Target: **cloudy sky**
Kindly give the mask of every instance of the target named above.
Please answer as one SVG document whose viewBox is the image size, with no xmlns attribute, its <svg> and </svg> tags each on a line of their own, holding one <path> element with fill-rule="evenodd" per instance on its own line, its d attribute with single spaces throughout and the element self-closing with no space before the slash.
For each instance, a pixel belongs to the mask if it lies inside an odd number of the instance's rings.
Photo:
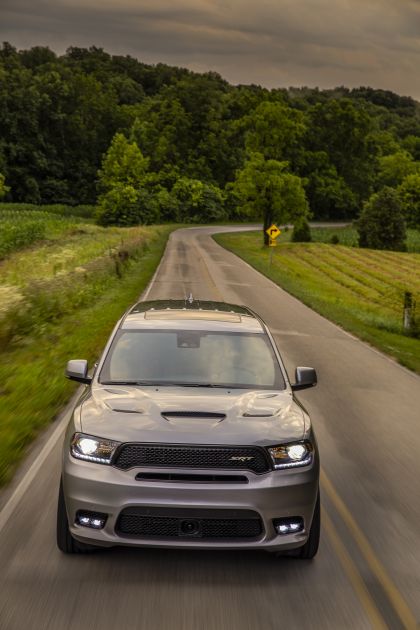
<svg viewBox="0 0 420 630">
<path fill-rule="evenodd" d="M 99 46 L 114 54 L 129 54 L 148 63 L 160 62 L 184 66 L 197 71 L 216 70 L 232 83 L 258 83 L 268 87 L 305 85 L 322 87 L 367 85 L 391 90 L 420 99 L 420 0 L 84 0 L 0 0 L 0 38 L 22 49 L 36 45 L 47 45 L 60 54 L 69 46 Z"/>
</svg>

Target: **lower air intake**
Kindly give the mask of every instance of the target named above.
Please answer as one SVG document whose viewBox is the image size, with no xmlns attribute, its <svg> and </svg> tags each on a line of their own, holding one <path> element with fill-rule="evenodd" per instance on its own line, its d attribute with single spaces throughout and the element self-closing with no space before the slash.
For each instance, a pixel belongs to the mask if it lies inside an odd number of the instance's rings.
<svg viewBox="0 0 420 630">
<path fill-rule="evenodd" d="M 221 510 L 220 513 L 213 511 L 210 517 L 207 511 L 193 510 L 176 510 L 157 513 L 153 509 L 143 508 L 127 508 L 120 513 L 115 532 L 121 536 L 141 538 L 168 539 L 180 538 L 185 539 L 191 538 L 206 541 L 257 540 L 263 532 L 262 520 L 257 513 L 250 511 L 236 511 L 232 518 L 232 511 Z"/>
</svg>

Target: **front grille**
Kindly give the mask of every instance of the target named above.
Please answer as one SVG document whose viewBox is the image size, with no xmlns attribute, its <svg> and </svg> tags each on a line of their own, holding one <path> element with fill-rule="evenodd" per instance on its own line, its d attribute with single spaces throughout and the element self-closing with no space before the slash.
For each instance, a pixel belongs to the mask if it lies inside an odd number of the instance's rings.
<svg viewBox="0 0 420 630">
<path fill-rule="evenodd" d="M 128 537 L 169 539 L 178 538 L 183 539 L 218 540 L 230 540 L 239 539 L 254 540 L 260 537 L 263 531 L 262 521 L 257 513 L 248 510 L 240 511 L 234 511 L 222 510 L 215 512 L 210 515 L 208 510 L 168 510 L 164 514 L 161 508 L 126 508 L 120 513 L 116 527 L 116 534 Z"/>
<path fill-rule="evenodd" d="M 262 448 L 252 447 L 189 446 L 171 445 L 157 445 L 133 443 L 129 444 L 123 444 L 117 452 L 113 463 L 115 467 L 125 470 L 136 467 L 194 468 L 201 469 L 223 469 L 248 470 L 257 473 L 269 472 L 270 468 L 265 452 Z"/>
</svg>

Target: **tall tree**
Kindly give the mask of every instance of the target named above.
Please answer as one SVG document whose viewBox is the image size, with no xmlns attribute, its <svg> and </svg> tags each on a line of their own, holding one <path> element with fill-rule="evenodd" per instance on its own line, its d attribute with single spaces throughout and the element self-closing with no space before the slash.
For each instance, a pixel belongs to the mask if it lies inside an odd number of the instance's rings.
<svg viewBox="0 0 420 630">
<path fill-rule="evenodd" d="M 264 244 L 268 245 L 269 239 L 266 231 L 275 220 L 281 223 L 289 221 L 295 222 L 309 215 L 309 208 L 306 198 L 302 180 L 297 176 L 287 172 L 288 163 L 275 160 L 266 160 L 261 153 L 252 153 L 246 161 L 242 170 L 238 171 L 236 180 L 234 184 L 234 191 L 241 204 L 244 211 L 251 219 L 263 218 L 263 234 Z"/>
<path fill-rule="evenodd" d="M 102 168 L 98 173 L 99 178 L 98 185 L 101 192 L 98 201 L 98 222 L 104 225 L 114 224 L 119 225 L 133 225 L 139 223 L 148 223 L 156 219 L 156 207 L 145 185 L 147 181 L 148 159 L 144 157 L 136 143 L 129 141 L 122 133 L 116 133 L 103 161 Z"/>
</svg>

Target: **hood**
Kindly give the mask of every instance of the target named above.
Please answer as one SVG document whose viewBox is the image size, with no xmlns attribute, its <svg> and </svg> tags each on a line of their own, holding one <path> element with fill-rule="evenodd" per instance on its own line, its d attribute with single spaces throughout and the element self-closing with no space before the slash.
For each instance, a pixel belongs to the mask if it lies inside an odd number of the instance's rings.
<svg viewBox="0 0 420 630">
<path fill-rule="evenodd" d="M 154 443 L 254 445 L 265 446 L 301 439 L 305 436 L 305 421 L 306 415 L 287 390 L 283 392 L 230 390 L 211 390 L 200 388 L 160 387 L 121 387 L 104 386 L 93 388 L 89 397 L 83 402 L 81 412 L 81 428 L 84 433 L 124 442 L 149 442 Z"/>
</svg>

